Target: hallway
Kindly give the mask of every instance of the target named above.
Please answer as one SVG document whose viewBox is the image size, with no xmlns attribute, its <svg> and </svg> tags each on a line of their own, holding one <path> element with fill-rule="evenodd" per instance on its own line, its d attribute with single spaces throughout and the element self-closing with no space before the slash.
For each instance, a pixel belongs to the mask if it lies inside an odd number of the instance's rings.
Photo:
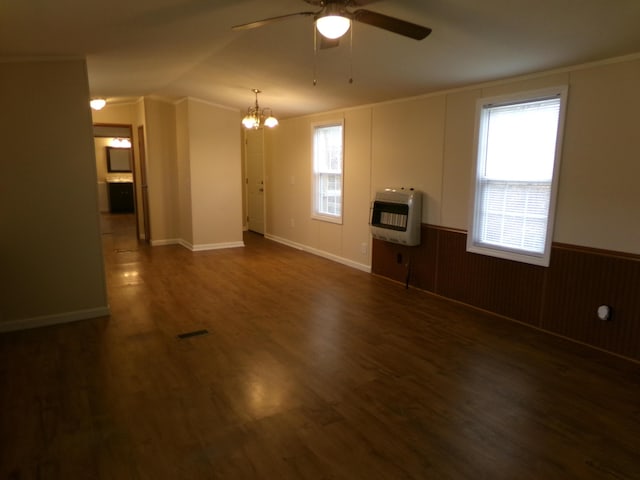
<svg viewBox="0 0 640 480">
<path fill-rule="evenodd" d="M 137 216 L 133 213 L 129 214 L 121 213 L 117 214 L 105 213 L 100 213 L 100 225 L 103 242 L 103 247 L 105 254 L 118 251 L 133 250 L 137 250 L 140 243 L 137 239 L 137 232 L 135 222 Z"/>
</svg>

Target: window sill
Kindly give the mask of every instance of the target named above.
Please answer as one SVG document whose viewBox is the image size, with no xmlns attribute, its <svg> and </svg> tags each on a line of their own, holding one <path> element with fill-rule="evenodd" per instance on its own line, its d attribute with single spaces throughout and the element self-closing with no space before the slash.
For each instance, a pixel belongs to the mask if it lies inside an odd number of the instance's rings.
<svg viewBox="0 0 640 480">
<path fill-rule="evenodd" d="M 311 217 L 312 220 L 316 220 L 325 222 L 330 223 L 338 224 L 342 225 L 343 221 L 343 220 L 341 216 L 320 215 L 321 214 L 312 214 Z"/>
</svg>

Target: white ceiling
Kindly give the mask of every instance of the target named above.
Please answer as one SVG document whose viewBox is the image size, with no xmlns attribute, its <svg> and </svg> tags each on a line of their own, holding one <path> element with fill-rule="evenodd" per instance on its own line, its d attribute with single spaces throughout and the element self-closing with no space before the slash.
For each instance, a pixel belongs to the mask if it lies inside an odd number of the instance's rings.
<svg viewBox="0 0 640 480">
<path fill-rule="evenodd" d="M 381 0 L 369 2 L 365 8 L 433 28 L 433 34 L 419 42 L 371 26 L 354 24 L 352 53 L 347 36 L 338 48 L 321 50 L 314 56 L 312 17 L 294 17 L 252 30 L 232 31 L 231 26 L 269 17 L 317 9 L 301 0 L 0 0 L 0 57 L 87 56 L 91 94 L 115 101 L 149 94 L 170 98 L 190 96 L 243 110 L 253 103 L 252 87 L 261 89 L 260 106 L 272 108 L 277 116 L 286 117 L 416 95 L 469 84 L 640 52 L 640 0 Z M 353 71 L 353 83 L 348 82 Z"/>
</svg>

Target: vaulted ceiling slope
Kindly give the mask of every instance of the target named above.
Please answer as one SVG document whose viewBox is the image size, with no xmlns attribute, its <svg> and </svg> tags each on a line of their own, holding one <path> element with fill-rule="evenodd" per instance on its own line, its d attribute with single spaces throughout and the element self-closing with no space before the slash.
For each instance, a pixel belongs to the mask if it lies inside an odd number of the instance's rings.
<svg viewBox="0 0 640 480">
<path fill-rule="evenodd" d="M 252 87 L 263 90 L 260 100 L 281 118 L 422 94 L 449 88 L 640 52 L 640 0 L 381 0 L 364 2 L 367 9 L 433 28 L 433 34 L 420 42 L 364 24 L 354 23 L 352 41 L 346 36 L 339 47 L 314 52 L 313 17 L 294 17 L 254 29 L 233 32 L 231 26 L 265 18 L 316 9 L 302 0 L 62 0 L 47 2 L 40 0 L 0 0 L 0 59 L 58 56 L 87 56 L 91 95 L 119 99 L 153 94 L 171 99 L 188 96 L 243 110 L 253 102 Z"/>
</svg>

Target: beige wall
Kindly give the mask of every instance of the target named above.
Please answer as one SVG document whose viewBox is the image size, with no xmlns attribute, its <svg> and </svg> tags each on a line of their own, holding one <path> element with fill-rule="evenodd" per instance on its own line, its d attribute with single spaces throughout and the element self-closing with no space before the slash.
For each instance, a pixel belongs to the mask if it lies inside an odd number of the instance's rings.
<svg viewBox="0 0 640 480">
<path fill-rule="evenodd" d="M 444 122 L 444 143 L 442 177 L 442 190 L 440 219 L 441 225 L 453 228 L 466 229 L 469 207 L 467 200 L 472 179 L 475 119 L 475 107 L 477 99 L 481 97 L 481 89 L 473 89 L 446 96 L 446 116 Z"/>
<path fill-rule="evenodd" d="M 2 279 L 0 293 L 0 331 L 89 318 L 106 315 L 108 311 L 97 202 L 96 167 L 85 60 L 56 61 L 0 63 L 0 90 L 2 110 L 0 117 L 0 139 L 3 146 L 1 161 L 3 185 L 0 191 L 0 223 L 2 227 L 0 238 L 0 275 Z"/>
<path fill-rule="evenodd" d="M 178 152 L 178 176 L 181 232 L 180 243 L 190 249 L 201 250 L 243 245 L 242 232 L 242 192 L 240 115 L 238 111 L 229 109 L 186 97 L 176 104 L 176 125 Z"/>
<path fill-rule="evenodd" d="M 362 254 L 364 242 L 369 248 L 369 207 L 376 190 L 386 187 L 413 187 L 425 192 L 423 223 L 467 230 L 473 157 L 476 101 L 479 97 L 559 85 L 569 85 L 569 97 L 562 158 L 554 241 L 590 247 L 640 254 L 640 223 L 637 219 L 640 205 L 640 139 L 637 117 L 640 104 L 640 56 L 635 56 L 602 63 L 430 95 L 348 110 L 285 120 L 273 131 L 268 132 L 267 179 L 267 236 L 355 265 L 370 264 L 368 257 Z M 343 226 L 311 220 L 310 167 L 311 157 L 310 124 L 323 119 L 345 117 L 345 216 Z"/>
<path fill-rule="evenodd" d="M 276 128 L 265 134 L 266 170 L 266 235 L 297 247 L 311 251 L 364 270 L 370 262 L 370 237 L 367 222 L 371 173 L 371 147 L 370 143 L 371 115 L 368 110 L 355 109 L 350 111 L 285 120 Z M 313 122 L 344 120 L 345 129 L 343 225 L 311 219 L 311 132 Z"/>
<path fill-rule="evenodd" d="M 136 117 L 137 102 L 135 103 L 130 103 L 116 104 L 108 102 L 104 108 L 98 111 L 92 110 L 93 123 L 99 123 L 123 125 L 133 125 Z"/>
<path fill-rule="evenodd" d="M 562 165 L 556 227 L 556 241 L 572 243 L 640 254 L 640 123 L 638 119 L 640 108 L 640 58 L 632 61 L 573 71 L 570 76 L 569 105 L 565 133 L 564 156 Z"/>
<path fill-rule="evenodd" d="M 371 146 L 368 140 L 368 134 L 371 130 L 371 116 L 367 108 L 345 112 L 345 150 L 344 155 L 349 161 L 345 163 L 343 224 L 341 231 L 341 243 L 339 252 L 334 254 L 343 256 L 358 264 L 368 265 L 370 256 L 369 225 L 360 221 L 363 218 L 368 218 L 370 205 L 368 197 L 360 193 L 369 190 L 372 172 L 371 155 Z"/>
<path fill-rule="evenodd" d="M 186 100 L 179 102 L 176 106 L 176 133 L 178 160 L 178 172 L 177 183 L 178 181 L 179 221 L 180 239 L 187 245 L 191 246 L 194 242 L 193 231 L 191 192 L 191 177 L 190 160 L 189 135 L 188 102 Z"/>
<path fill-rule="evenodd" d="M 144 103 L 145 130 L 147 149 L 147 171 L 150 219 L 150 225 L 152 245 L 172 244 L 179 242 L 179 204 L 177 179 L 178 175 L 176 130 L 176 111 L 174 105 L 157 99 L 145 98 Z"/>
<path fill-rule="evenodd" d="M 219 107 L 189 98 L 189 146 L 191 173 L 190 181 L 192 201 L 194 240 L 194 246 L 200 248 L 243 244 L 242 233 L 243 228 L 242 215 L 242 172 L 240 115 L 238 111 Z"/>
<path fill-rule="evenodd" d="M 440 95 L 429 97 L 380 105 L 372 109 L 371 143 L 372 147 L 372 192 L 389 187 L 412 187 L 424 194 L 422 217 L 423 223 L 440 224 L 443 159 L 444 127 L 446 96 Z"/>
</svg>

